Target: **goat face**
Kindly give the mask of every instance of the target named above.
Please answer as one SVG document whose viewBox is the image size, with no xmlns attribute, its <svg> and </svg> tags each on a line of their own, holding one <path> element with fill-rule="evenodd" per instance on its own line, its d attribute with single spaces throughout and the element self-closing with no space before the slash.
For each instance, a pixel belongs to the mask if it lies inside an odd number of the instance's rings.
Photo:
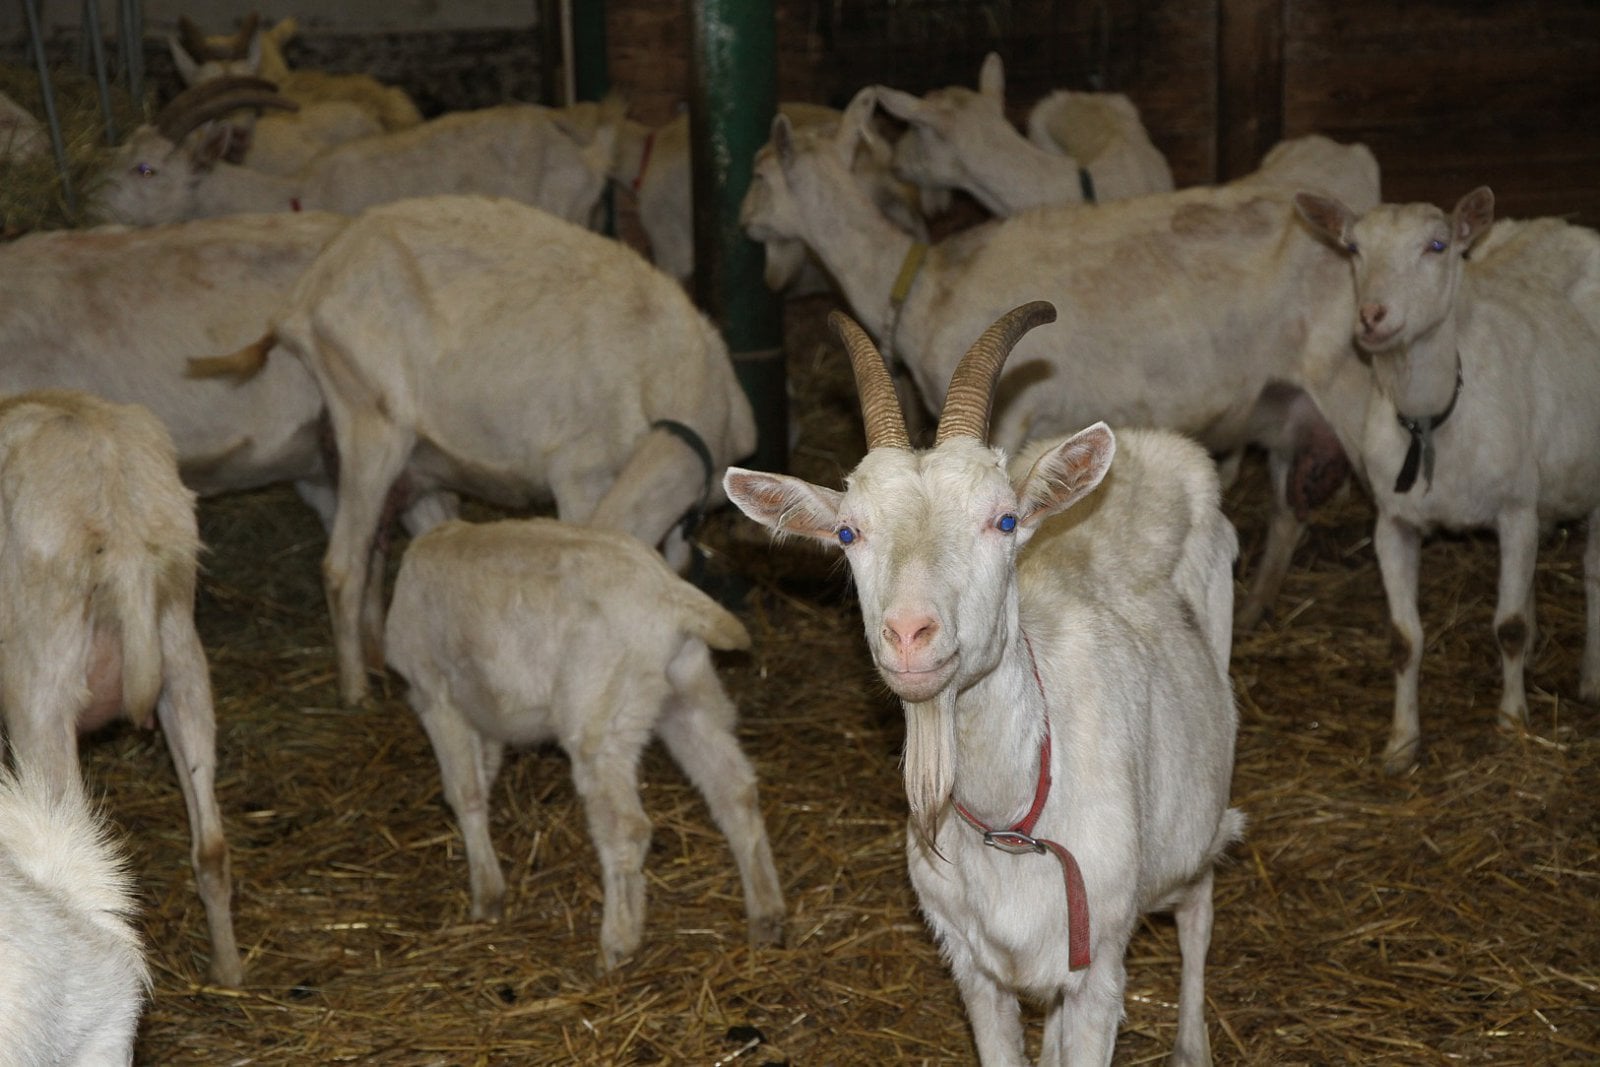
<svg viewBox="0 0 1600 1067">
<path fill-rule="evenodd" d="M 200 156 L 190 156 L 152 127 L 139 127 L 114 153 L 95 192 L 96 211 L 107 221 L 131 225 L 151 225 L 188 217 L 194 184 L 208 169 Z"/>
</svg>

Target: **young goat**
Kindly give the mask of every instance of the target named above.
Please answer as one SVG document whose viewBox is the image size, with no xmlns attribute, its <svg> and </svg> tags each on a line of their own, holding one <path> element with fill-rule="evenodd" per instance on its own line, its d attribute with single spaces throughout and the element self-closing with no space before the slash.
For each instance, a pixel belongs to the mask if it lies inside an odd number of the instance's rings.
<svg viewBox="0 0 1600 1067">
<path fill-rule="evenodd" d="M 1600 694 L 1600 234 L 1553 220 L 1494 226 L 1492 191 L 1482 186 L 1463 197 L 1449 214 L 1428 204 L 1383 205 L 1360 215 L 1333 198 L 1303 193 L 1296 202 L 1304 219 L 1349 255 L 1355 277 L 1354 342 L 1371 356 L 1370 372 L 1349 359 L 1337 372 L 1366 376 L 1368 393 L 1361 404 L 1319 402 L 1347 439 L 1356 441 L 1378 511 L 1373 539 L 1391 615 L 1396 685 L 1392 730 L 1383 754 L 1385 771 L 1396 775 L 1416 764 L 1420 741 L 1418 683 L 1423 636 L 1416 599 L 1421 537 L 1433 528 L 1493 528 L 1500 543 L 1500 576 L 1494 626 L 1502 657 L 1501 723 L 1520 728 L 1528 722 L 1523 669 L 1535 637 L 1533 579 L 1541 524 L 1587 516 L 1589 529 L 1584 564 L 1588 604 L 1579 696 L 1589 702 Z"/>
<path fill-rule="evenodd" d="M 214 796 L 215 725 L 207 663 L 192 619 L 198 538 L 191 494 L 179 482 L 171 439 L 153 415 L 135 405 L 118 405 L 70 391 L 44 391 L 0 400 L 0 638 L 0 709 L 17 766 L 29 765 L 63 791 L 79 774 L 77 738 L 121 714 L 146 727 L 159 718 L 186 802 L 192 838 L 191 858 L 210 931 L 213 981 L 235 987 L 242 978 L 230 913 L 231 881 L 227 846 Z"/>
<path fill-rule="evenodd" d="M 25 764 L 14 778 L 0 766 L 0 1006 L 0 1047 L 7 1065 L 129 1065 L 149 977 L 138 936 L 129 918 L 135 909 L 130 877 L 103 820 L 91 809 L 76 773 L 52 782 Z"/>
<path fill-rule="evenodd" d="M 1007 352 L 1027 329 L 1055 317 L 1049 303 L 1035 302 L 1005 315 L 974 344 L 955 370 L 934 449 L 913 452 L 882 359 L 856 324 L 836 313 L 860 386 L 870 448 L 840 493 L 790 477 L 733 469 L 726 476 L 727 495 L 752 518 L 768 527 L 842 547 L 858 588 L 866 637 L 881 676 L 905 705 L 909 869 L 919 900 L 956 976 L 984 1065 L 1012 1065 L 1025 1060 L 1017 996 L 1038 997 L 1047 1006 L 1044 1063 L 1109 1064 L 1121 1013 L 1126 948 L 1142 911 L 1174 909 L 1183 964 L 1175 1063 L 1209 1063 L 1203 984 L 1211 928 L 1213 863 L 1242 832 L 1243 817 L 1227 806 L 1237 718 L 1226 668 L 1235 536 L 1219 511 L 1215 465 L 1190 441 L 1159 431 L 1134 432 L 1119 450 L 1104 423 L 1035 449 L 1031 467 L 1006 469 L 1003 453 L 985 444 L 993 389 Z"/>
<path fill-rule="evenodd" d="M 637 768 L 642 748 L 655 734 L 705 797 L 713 818 L 729 840 L 742 879 L 752 943 L 772 943 L 781 939 L 784 903 L 757 799 L 756 778 L 733 733 L 736 711 L 717 679 L 708 649 L 743 649 L 750 637 L 736 618 L 673 573 L 651 548 L 625 535 L 547 520 L 447 523 L 413 542 L 400 568 L 385 638 L 390 663 L 410 682 L 410 700 L 433 744 L 449 802 L 460 824 L 469 862 L 473 919 L 499 919 L 506 889 L 488 832 L 488 798 L 506 745 L 558 741 L 567 754 L 599 854 L 605 888 L 601 940 L 603 967 L 613 967 L 639 947 L 643 928 L 648 820 L 638 798 Z"/>
</svg>

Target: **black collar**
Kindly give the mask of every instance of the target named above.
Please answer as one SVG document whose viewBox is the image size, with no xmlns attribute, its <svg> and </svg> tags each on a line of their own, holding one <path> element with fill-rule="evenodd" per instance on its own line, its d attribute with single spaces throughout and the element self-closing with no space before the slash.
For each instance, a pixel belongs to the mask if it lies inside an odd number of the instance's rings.
<svg viewBox="0 0 1600 1067">
<path fill-rule="evenodd" d="M 1462 367 L 1458 350 L 1456 358 L 1456 372 L 1454 389 L 1450 401 L 1443 411 L 1436 415 L 1427 417 L 1412 417 L 1396 412 L 1398 424 L 1410 434 L 1410 443 L 1394 488 L 1396 494 L 1408 492 L 1415 482 L 1420 464 L 1425 482 L 1425 491 L 1431 487 L 1434 459 L 1432 433 L 1447 420 L 1454 410 L 1462 388 Z"/>
</svg>

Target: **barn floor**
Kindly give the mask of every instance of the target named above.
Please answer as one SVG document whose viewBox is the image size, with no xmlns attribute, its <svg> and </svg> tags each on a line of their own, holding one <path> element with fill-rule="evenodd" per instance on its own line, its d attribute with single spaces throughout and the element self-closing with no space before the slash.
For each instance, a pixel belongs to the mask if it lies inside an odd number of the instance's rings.
<svg viewBox="0 0 1600 1067">
<path fill-rule="evenodd" d="M 123 727 L 85 743 L 85 770 L 127 840 L 140 881 L 155 987 L 135 1059 L 140 1065 L 357 1064 L 935 1064 L 974 1060 L 962 1006 L 917 912 L 903 869 L 902 714 L 872 674 L 844 573 L 832 558 L 800 544 L 774 548 L 749 522 L 719 514 L 704 535 L 715 564 L 754 583 L 744 614 L 755 648 L 720 661 L 743 718 L 741 737 L 761 776 L 763 806 L 791 911 L 785 948 L 746 947 L 740 888 L 725 846 L 698 797 L 657 746 L 645 757 L 643 801 L 653 821 L 646 942 L 638 957 L 611 975 L 596 974 L 600 896 L 597 866 L 562 755 L 537 749 L 510 758 L 496 790 L 494 835 L 508 875 L 508 919 L 498 927 L 469 923 L 466 866 L 426 740 L 394 683 L 365 709 L 339 709 L 319 577 L 321 530 L 286 489 L 203 503 L 202 533 L 210 548 L 198 607 L 217 694 L 221 800 L 232 847 L 236 923 L 248 984 L 234 992 L 204 985 L 208 946 L 190 867 L 182 802 L 160 737 Z M 1549 536 L 1537 571 L 1540 632 L 1529 675 L 1533 729 L 1523 737 L 1494 727 L 1500 668 L 1490 630 L 1497 556 L 1492 538 L 1436 540 L 1424 550 L 1424 764 L 1392 781 L 1377 771 L 1391 701 L 1387 617 L 1368 535 L 1371 507 L 1355 493 L 1316 519 L 1271 623 L 1236 642 L 1233 671 L 1243 717 L 1233 795 L 1252 825 L 1219 873 L 1206 1014 L 1219 1064 L 1556 1064 L 1600 1059 L 1600 710 L 1575 702 L 1583 626 L 1582 527 Z M 820 327 L 825 299 L 792 305 L 789 350 L 801 427 L 794 471 L 833 485 L 862 450 L 847 367 Z M 1127 1015 L 1115 1062 L 1128 1065 L 1163 1060 L 1176 1028 L 1177 946 L 1170 920 L 1150 919 L 1128 952 Z M 1267 499 L 1260 464 L 1250 463 L 1227 501 L 1248 558 L 1258 551 Z"/>
</svg>

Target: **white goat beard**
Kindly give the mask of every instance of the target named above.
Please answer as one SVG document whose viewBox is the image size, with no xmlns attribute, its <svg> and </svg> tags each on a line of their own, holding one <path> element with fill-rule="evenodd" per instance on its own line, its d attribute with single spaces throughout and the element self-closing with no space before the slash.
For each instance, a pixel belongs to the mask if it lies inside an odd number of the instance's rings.
<svg viewBox="0 0 1600 1067">
<path fill-rule="evenodd" d="M 913 826 L 922 841 L 932 848 L 937 834 L 939 818 L 946 802 L 952 794 L 955 769 L 955 693 L 951 686 L 926 703 L 904 703 L 906 715 L 906 739 L 903 764 L 905 787 Z"/>
</svg>

